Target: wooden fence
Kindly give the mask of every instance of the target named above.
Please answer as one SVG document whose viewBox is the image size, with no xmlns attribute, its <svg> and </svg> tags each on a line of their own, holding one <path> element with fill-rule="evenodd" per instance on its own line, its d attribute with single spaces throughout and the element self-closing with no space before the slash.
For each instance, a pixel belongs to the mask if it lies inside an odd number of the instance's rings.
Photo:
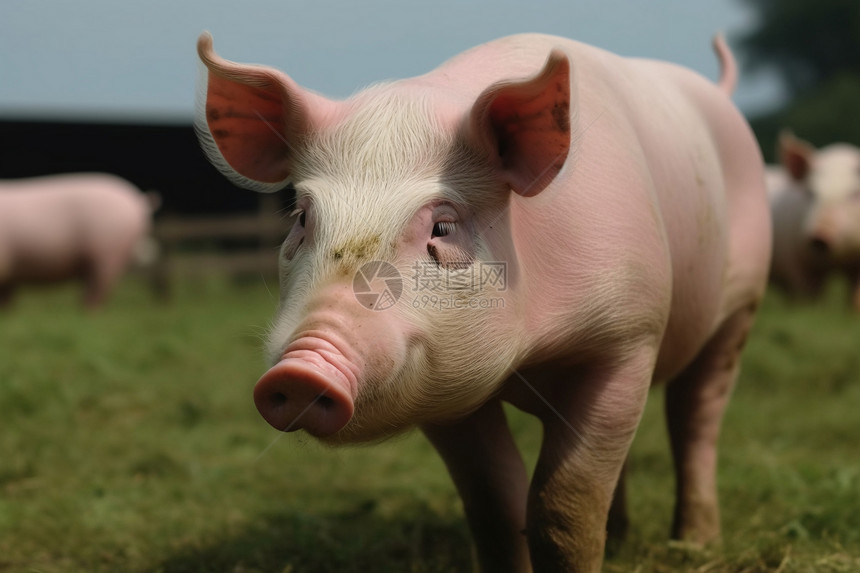
<svg viewBox="0 0 860 573">
<path fill-rule="evenodd" d="M 159 257 L 152 270 L 154 282 L 165 297 L 174 278 L 208 275 L 225 275 L 232 276 L 252 274 L 276 275 L 279 246 L 288 232 L 287 223 L 279 212 L 280 205 L 276 196 L 262 195 L 258 214 L 181 217 L 165 215 L 157 218 L 154 225 L 153 235 L 159 246 Z"/>
</svg>

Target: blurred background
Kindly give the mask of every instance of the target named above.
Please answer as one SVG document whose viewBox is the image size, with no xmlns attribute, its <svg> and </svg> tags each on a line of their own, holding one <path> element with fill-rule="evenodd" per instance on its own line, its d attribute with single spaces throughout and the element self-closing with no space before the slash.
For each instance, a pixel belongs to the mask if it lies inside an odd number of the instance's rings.
<svg viewBox="0 0 860 573">
<path fill-rule="evenodd" d="M 258 197 L 236 191 L 203 160 L 191 130 L 197 72 L 195 40 L 203 29 L 213 32 L 217 51 L 229 59 L 266 64 L 282 69 L 302 85 L 333 97 L 343 98 L 371 82 L 420 74 L 469 47 L 511 32 L 534 31 L 564 35 L 625 55 L 669 59 L 714 79 L 719 72 L 708 42 L 715 31 L 725 32 L 744 70 L 734 101 L 753 123 L 767 157 L 772 158 L 776 131 L 787 125 L 816 144 L 840 140 L 858 142 L 860 122 L 855 111 L 860 88 L 860 36 L 856 3 L 846 0 L 716 0 L 696 4 L 680 0 L 656 0 L 646 3 L 623 0 L 546 1 L 533 6 L 510 0 L 447 0 L 403 3 L 390 0 L 300 2 L 295 0 L 254 2 L 240 6 L 226 1 L 118 3 L 107 0 L 87 0 L 80 2 L 5 0 L 0 7 L 0 178 L 11 178 L 67 171 L 96 170 L 117 173 L 143 188 L 157 188 L 165 194 L 162 214 L 252 211 Z"/>
<path fill-rule="evenodd" d="M 761 130 L 765 151 L 771 152 L 774 127 L 790 121 L 812 139 L 849 138 L 857 134 L 845 120 L 821 123 L 814 111 L 848 104 L 858 92 L 857 16 L 848 17 L 850 2 L 719 0 L 694 5 L 682 0 L 656 0 L 645 4 L 622 0 L 550 1 L 527 7 L 522 2 L 478 0 L 400 3 L 388 0 L 371 0 L 359 3 L 333 2 L 260 1 L 240 6 L 230 2 L 174 2 L 122 3 L 100 0 L 78 2 L 6 0 L 0 9 L 0 177 L 9 178 L 64 171 L 105 170 L 125 177 L 141 187 L 164 191 L 164 214 L 250 210 L 258 198 L 235 191 L 203 161 L 190 128 L 198 69 L 194 42 L 203 29 L 213 32 L 219 53 L 236 61 L 262 63 L 282 69 L 304 86 L 339 99 L 372 82 L 420 74 L 473 45 L 508 33 L 538 31 L 572 37 L 624 55 L 665 59 L 690 67 L 712 78 L 719 72 L 708 41 L 716 31 L 724 31 L 746 71 L 734 100 Z"/>
<path fill-rule="evenodd" d="M 424 440 L 414 435 L 368 449 L 322 450 L 298 435 L 283 439 L 258 416 L 250 390 L 264 367 L 260 340 L 277 302 L 276 248 L 288 230 L 283 221 L 291 192 L 263 195 L 235 188 L 204 159 L 192 127 L 199 67 L 194 43 L 203 30 L 213 33 L 217 53 L 230 60 L 275 66 L 309 89 L 340 99 L 373 82 L 422 74 L 469 47 L 510 33 L 540 32 L 567 36 L 623 55 L 671 60 L 715 80 L 720 72 L 709 41 L 722 30 L 743 69 L 734 100 L 752 124 L 768 162 L 775 162 L 777 134 L 786 127 L 818 147 L 836 141 L 860 145 L 860 3 L 856 0 L 435 0 L 272 0 L 232 1 L 0 0 L 0 180 L 93 170 L 117 175 L 160 197 L 153 230 L 159 249 L 151 283 L 174 304 L 155 304 L 143 281 L 123 281 L 103 313 L 80 313 L 73 288 L 22 294 L 9 313 L 0 308 L 0 571 L 302 572 L 467 571 L 469 540 L 458 499 L 440 461 Z M 860 571 L 860 467 L 856 457 L 860 422 L 860 321 L 847 310 L 845 284 L 835 282 L 815 305 L 796 306 L 779 294 L 768 294 L 746 354 L 743 377 L 728 412 L 721 447 L 724 549 L 714 554 L 666 543 L 674 487 L 659 398 L 651 400 L 630 459 L 631 537 L 623 550 L 606 561 L 605 571 Z M 538 448 L 540 428 L 513 411 L 511 421 L 531 463 Z"/>
<path fill-rule="evenodd" d="M 239 62 L 262 63 L 283 70 L 305 87 L 340 99 L 373 82 L 422 74 L 469 47 L 507 34 L 528 31 L 565 35 L 621 54 L 674 61 L 715 79 L 719 72 L 709 41 L 715 32 L 724 31 L 745 71 L 734 99 L 755 126 L 766 155 L 772 157 L 777 130 L 788 125 L 813 142 L 857 138 L 860 128 L 852 107 L 860 90 L 858 71 L 857 9 L 848 0 L 805 1 L 717 0 L 695 4 L 681 0 L 655 0 L 646 4 L 627 0 L 552 0 L 532 5 L 510 0 L 447 0 L 403 3 L 391 0 L 298 2 L 294 0 L 245 3 L 155 0 L 145 3 L 119 3 L 108 0 L 74 2 L 7 0 L 0 5 L 0 180 L 79 171 L 104 171 L 123 177 L 142 189 L 158 191 L 162 202 L 156 213 L 155 235 L 161 246 L 160 281 L 177 273 L 198 274 L 218 270 L 237 273 L 273 272 L 274 259 L 269 256 L 286 232 L 277 215 L 290 201 L 289 189 L 267 197 L 237 189 L 208 164 L 199 149 L 192 127 L 198 64 L 194 42 L 203 30 L 211 31 L 220 55 Z"/>
<path fill-rule="evenodd" d="M 5 0 L 0 7 L 0 179 L 79 171 L 105 171 L 124 177 L 142 189 L 160 191 L 163 201 L 157 217 L 165 251 L 208 243 L 220 247 L 248 247 L 243 255 L 178 265 L 189 272 L 220 266 L 242 272 L 266 268 L 265 261 L 251 253 L 255 244 L 270 248 L 280 240 L 276 222 L 264 219 L 289 201 L 289 190 L 276 197 L 262 197 L 236 189 L 204 160 L 191 128 L 198 68 L 194 42 L 202 30 L 213 32 L 218 53 L 236 61 L 266 64 L 284 70 L 303 86 L 340 99 L 372 82 L 421 74 L 471 46 L 510 33 L 533 31 L 569 36 L 620 54 L 671 60 L 715 79 L 719 71 L 708 41 L 715 32 L 723 30 L 745 70 L 734 98 L 755 129 L 767 159 L 773 159 L 777 131 L 787 126 L 814 143 L 860 140 L 860 121 L 854 110 L 860 94 L 860 39 L 857 6 L 849 0 L 715 0 L 704 3 L 670 0 L 640 3 L 629 0 L 551 0 L 532 5 L 510 0 L 447 0 L 403 3 L 390 0 L 300 2 L 293 0 L 248 3 L 156 0 L 145 3 L 119 3 L 108 0 L 88 0 L 80 2 Z M 205 214 L 248 214 L 261 213 L 261 221 L 210 219 L 182 226 L 174 218 Z M 229 230 L 213 237 L 213 226 Z"/>
<path fill-rule="evenodd" d="M 625 0 L 546 1 L 533 6 L 521 2 L 484 0 L 423 2 L 262 1 L 240 5 L 226 1 L 121 3 L 105 0 L 75 2 L 7 0 L 0 5 L 0 179 L 76 171 L 106 171 L 124 177 L 142 189 L 157 189 L 164 199 L 157 218 L 218 213 L 248 213 L 277 211 L 288 199 L 289 191 L 268 199 L 238 190 L 205 162 L 191 129 L 198 67 L 194 43 L 201 30 L 213 32 L 218 53 L 234 61 L 262 63 L 284 70 L 303 86 L 340 99 L 372 82 L 421 74 L 470 46 L 510 33 L 534 31 L 564 35 L 625 55 L 656 58 L 676 62 L 715 79 L 719 71 L 708 41 L 715 32 L 723 30 L 745 70 L 734 98 L 755 129 L 767 158 L 772 160 L 777 132 L 787 126 L 814 143 L 860 140 L 860 120 L 855 110 L 860 92 L 860 25 L 856 3 L 846 0 L 716 0 L 696 4 L 680 0 L 655 0 L 646 4 Z M 277 243 L 277 237 L 253 238 L 238 223 L 232 237 L 221 238 L 229 244 Z M 261 266 L 259 259 L 228 263 L 239 270 Z M 182 234 L 175 224 L 163 229 L 168 238 L 178 240 Z M 207 223 L 189 238 L 206 239 Z"/>
</svg>

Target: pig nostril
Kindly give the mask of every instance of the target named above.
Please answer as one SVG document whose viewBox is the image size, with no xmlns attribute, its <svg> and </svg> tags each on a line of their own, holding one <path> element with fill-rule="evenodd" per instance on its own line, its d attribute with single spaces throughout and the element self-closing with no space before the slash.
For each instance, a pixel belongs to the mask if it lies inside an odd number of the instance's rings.
<svg viewBox="0 0 860 573">
<path fill-rule="evenodd" d="M 821 253 L 825 253 L 829 251 L 829 247 L 828 243 L 824 240 L 820 238 L 812 238 L 809 242 L 811 248 L 815 251 Z"/>
<path fill-rule="evenodd" d="M 349 422 L 354 410 L 354 403 L 348 391 L 346 376 L 340 376 L 336 364 L 317 364 L 322 361 L 315 355 L 311 355 L 311 361 L 297 349 L 296 356 L 285 357 L 262 376 L 254 387 L 254 402 L 259 412 L 268 423 L 277 430 L 288 432 L 304 430 L 311 435 L 321 437 L 334 435 Z"/>
</svg>

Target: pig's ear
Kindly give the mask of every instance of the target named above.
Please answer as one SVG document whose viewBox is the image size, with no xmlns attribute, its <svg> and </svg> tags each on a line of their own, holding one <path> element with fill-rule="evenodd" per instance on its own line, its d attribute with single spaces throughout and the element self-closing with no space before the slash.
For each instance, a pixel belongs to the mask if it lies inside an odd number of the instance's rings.
<svg viewBox="0 0 860 573">
<path fill-rule="evenodd" d="M 569 59 L 561 52 L 554 50 L 550 55 L 542 71 L 532 78 L 517 82 L 503 82 L 490 87 L 481 94 L 472 108 L 469 126 L 473 141 L 488 153 L 501 172 L 502 176 L 515 192 L 525 196 L 535 195 L 544 189 L 560 171 L 568 155 L 571 142 L 571 79 Z"/>
<path fill-rule="evenodd" d="M 806 177 L 810 169 L 813 156 L 815 152 L 815 148 L 809 143 L 798 138 L 790 130 L 784 130 L 779 134 L 778 153 L 781 163 L 794 181 L 803 181 Z"/>
<path fill-rule="evenodd" d="M 306 130 L 309 119 L 302 89 L 284 74 L 276 70 L 260 66 L 239 64 L 222 59 L 214 52 L 212 36 L 205 31 L 198 40 L 198 54 L 204 66 L 199 86 L 197 111 L 195 125 L 199 139 L 211 162 L 237 185 L 259 191 L 271 192 L 286 186 L 289 180 L 294 154 L 295 141 Z"/>
</svg>

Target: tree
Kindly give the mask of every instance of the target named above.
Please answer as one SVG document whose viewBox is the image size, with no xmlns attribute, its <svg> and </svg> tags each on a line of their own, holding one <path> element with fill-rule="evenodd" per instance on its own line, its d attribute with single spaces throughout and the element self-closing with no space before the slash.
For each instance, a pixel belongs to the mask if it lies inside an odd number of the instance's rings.
<svg viewBox="0 0 860 573">
<path fill-rule="evenodd" d="M 739 47 L 747 56 L 747 71 L 768 67 L 775 69 L 783 79 L 793 99 L 783 108 L 773 113 L 750 120 L 766 158 L 772 160 L 778 131 L 789 127 L 802 137 L 819 146 L 841 140 L 860 145 L 860 120 L 857 110 L 860 105 L 860 0 L 739 0 L 752 8 L 758 15 L 758 26 L 737 39 Z"/>
<path fill-rule="evenodd" d="M 752 70 L 763 67 L 773 67 L 778 71 L 793 95 L 799 95 L 814 88 L 841 73 L 848 73 L 860 76 L 860 0 L 740 0 L 757 12 L 759 23 L 758 27 L 740 38 L 740 48 L 746 51 L 748 58 L 748 69 Z"/>
</svg>

